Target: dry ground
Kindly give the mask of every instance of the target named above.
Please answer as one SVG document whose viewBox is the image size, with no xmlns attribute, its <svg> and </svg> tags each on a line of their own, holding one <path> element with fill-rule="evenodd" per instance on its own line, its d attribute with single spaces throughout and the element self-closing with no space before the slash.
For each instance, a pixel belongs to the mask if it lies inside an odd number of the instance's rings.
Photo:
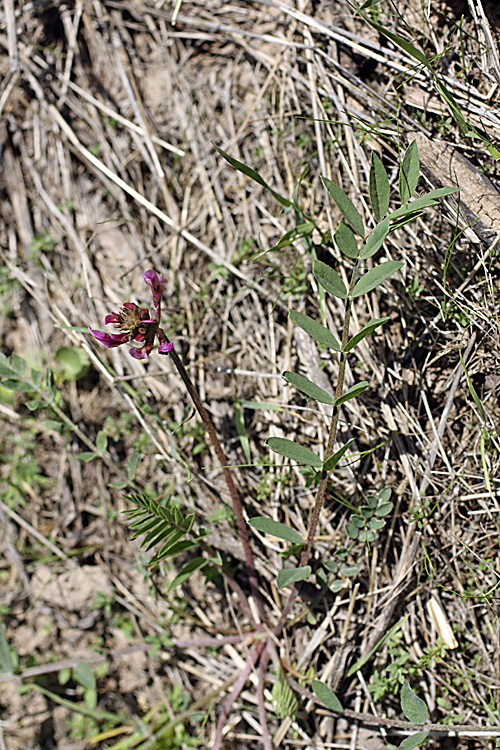
<svg viewBox="0 0 500 750">
<path fill-rule="evenodd" d="M 148 572 L 146 555 L 132 537 L 122 511 L 131 506 L 122 493 L 133 490 L 173 497 L 214 532 L 209 541 L 232 565 L 241 586 L 248 587 L 224 485 L 180 381 L 167 357 L 135 362 L 124 349 L 106 350 L 84 332 L 127 299 L 148 303 L 142 272 L 152 266 L 167 279 L 166 326 L 209 407 L 233 465 L 249 463 L 235 426 L 235 401 L 278 405 L 278 410 L 243 408 L 252 466 L 235 470 L 248 515 L 267 515 L 304 532 L 314 495 L 306 474 L 269 454 L 263 442 L 270 434 L 292 437 L 320 451 L 327 435 L 324 419 L 278 377 L 284 369 L 297 369 L 332 386 L 336 364 L 293 330 L 286 317 L 290 307 L 320 316 L 311 271 L 311 249 L 302 244 L 254 260 L 253 255 L 272 246 L 294 223 L 267 191 L 227 166 L 210 141 L 257 169 L 278 192 L 290 197 L 307 164 L 299 201 L 326 229 L 340 218 L 320 186 L 324 173 L 342 185 L 365 216 L 370 150 L 377 149 L 395 181 L 399 151 L 416 136 L 425 168 L 420 189 L 451 183 L 462 187 L 460 212 L 452 200 L 390 237 L 385 257 L 405 261 L 403 270 L 354 308 L 353 332 L 370 317 L 390 316 L 390 323 L 351 358 L 347 385 L 366 378 L 371 387 L 343 411 L 342 438 L 353 436 L 362 458 L 337 469 L 321 520 L 316 559 L 329 559 L 345 545 L 362 570 L 336 593 L 305 590 L 311 613 L 288 630 L 278 649 L 290 675 L 310 693 L 310 677 L 319 677 L 337 691 L 345 707 L 371 716 L 403 718 L 396 692 L 399 676 L 408 680 L 430 706 L 432 722 L 500 725 L 499 580 L 499 282 L 496 240 L 500 227 L 497 166 L 482 140 L 463 136 L 451 111 L 435 93 L 429 73 L 341 2 L 183 2 L 174 27 L 168 1 L 5 2 L 0 10 L 1 88 L 0 272 L 3 352 L 25 357 L 30 366 L 54 375 L 60 408 L 74 426 L 58 432 L 48 410 L 29 412 L 26 394 L 2 391 L 0 453 L 0 597 L 3 626 L 20 680 L 0 673 L 0 749 L 128 747 L 134 726 L 149 748 L 211 747 L 228 680 L 246 660 L 246 645 L 174 648 L 168 640 L 236 634 L 249 626 L 224 584 L 198 574 L 172 593 L 165 593 L 183 559 Z M 495 3 L 400 1 L 374 11 L 380 23 L 420 45 L 474 127 L 493 141 L 500 131 L 499 15 Z M 269 671 L 265 694 L 271 733 L 280 747 L 375 749 L 404 738 L 367 722 L 327 718 L 313 701 L 300 696 L 295 720 L 275 717 L 268 692 L 276 675 Z M 355 505 L 383 486 L 392 488 L 395 508 L 376 545 L 350 544 L 345 529 L 350 513 L 343 500 Z M 261 748 L 254 685 L 250 680 L 229 716 L 226 748 Z M 252 536 L 269 617 L 275 623 L 287 596 L 273 585 L 282 563 L 279 547 Z M 70 670 L 83 660 L 94 665 L 98 704 L 85 715 L 69 709 L 84 706 L 83 688 Z M 494 748 L 495 740 L 471 730 L 458 739 L 435 733 L 429 742 L 433 748 Z M 431 599 L 440 602 L 458 647 L 443 650 L 427 607 Z M 75 459 L 103 429 L 108 435 L 107 461 Z M 353 675 L 348 669 L 400 621 L 400 628 Z M 329 300 L 325 313 L 332 331 L 341 326 L 341 305 Z M 86 364 L 76 379 L 63 364 L 77 352 Z M 485 413 L 475 404 L 460 360 L 460 351 Z M 171 719 L 177 728 L 161 740 L 152 733 Z"/>
</svg>

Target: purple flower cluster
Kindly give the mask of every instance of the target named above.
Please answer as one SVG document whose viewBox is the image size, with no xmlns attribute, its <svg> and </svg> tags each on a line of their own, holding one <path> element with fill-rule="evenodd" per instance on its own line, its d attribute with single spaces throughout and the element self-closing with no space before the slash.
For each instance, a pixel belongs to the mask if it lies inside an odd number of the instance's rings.
<svg viewBox="0 0 500 750">
<path fill-rule="evenodd" d="M 173 344 L 167 340 L 165 333 L 160 327 L 161 317 L 161 299 L 165 291 L 166 281 L 155 271 L 151 269 L 143 273 L 143 278 L 150 287 L 152 292 L 154 311 L 152 316 L 148 308 L 141 308 L 134 303 L 125 302 L 118 313 L 113 312 L 107 315 L 103 321 L 104 325 L 112 323 L 121 332 L 113 334 L 89 328 L 91 334 L 109 349 L 131 341 L 141 342 L 144 344 L 139 348 L 131 348 L 129 352 L 134 359 L 146 359 L 153 349 L 156 336 L 159 341 L 158 354 L 169 354 L 173 349 Z"/>
</svg>

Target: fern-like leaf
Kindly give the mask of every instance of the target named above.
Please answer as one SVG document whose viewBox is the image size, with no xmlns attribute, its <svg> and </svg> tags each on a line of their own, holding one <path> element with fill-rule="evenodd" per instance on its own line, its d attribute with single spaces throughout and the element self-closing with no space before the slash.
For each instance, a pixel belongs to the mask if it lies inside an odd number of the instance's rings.
<svg viewBox="0 0 500 750">
<path fill-rule="evenodd" d="M 158 545 L 163 545 L 150 561 L 151 566 L 168 557 L 174 557 L 196 546 L 195 545 L 209 533 L 203 530 L 199 535 L 193 535 L 192 530 L 195 518 L 193 513 L 184 516 L 177 505 L 173 504 L 170 499 L 163 505 L 144 494 L 133 493 L 124 496 L 136 507 L 124 511 L 130 523 L 130 528 L 134 530 L 132 539 L 143 537 L 140 546 L 149 550 Z"/>
</svg>

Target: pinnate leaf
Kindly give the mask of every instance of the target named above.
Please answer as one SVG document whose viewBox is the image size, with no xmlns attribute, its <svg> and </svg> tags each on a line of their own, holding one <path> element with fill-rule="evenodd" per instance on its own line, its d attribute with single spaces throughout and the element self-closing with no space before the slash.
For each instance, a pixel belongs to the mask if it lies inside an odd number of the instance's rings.
<svg viewBox="0 0 500 750">
<path fill-rule="evenodd" d="M 369 292 L 385 280 L 393 273 L 403 266 L 404 262 L 394 261 L 387 261 L 371 269 L 358 280 L 354 287 L 352 294 L 353 298 L 360 296 Z"/>
<path fill-rule="evenodd" d="M 336 271 L 326 264 L 318 260 L 314 260 L 313 270 L 314 276 L 324 289 L 330 294 L 341 299 L 346 299 L 348 294 L 347 290 L 340 276 Z"/>
<path fill-rule="evenodd" d="M 266 442 L 267 446 L 276 453 L 296 461 L 299 463 L 317 467 L 322 467 L 322 459 L 311 450 L 289 439 L 277 437 L 270 437 Z"/>
<path fill-rule="evenodd" d="M 259 531 L 295 544 L 304 544 L 304 540 L 300 533 L 284 524 L 265 517 L 254 517 L 248 521 L 249 525 Z"/>
<path fill-rule="evenodd" d="M 282 377 L 289 383 L 293 385 L 306 395 L 321 403 L 332 404 L 334 400 L 332 395 L 304 376 L 290 371 L 286 371 L 282 373 Z"/>
<path fill-rule="evenodd" d="M 358 211 L 350 199 L 341 188 L 325 176 L 322 176 L 322 180 L 330 195 L 332 197 L 345 220 L 357 234 L 364 237 L 364 227 L 362 218 Z"/>
<path fill-rule="evenodd" d="M 370 199 L 375 218 L 379 221 L 384 217 L 389 207 L 390 193 L 390 186 L 386 171 L 380 159 L 376 153 L 372 151 L 371 160 L 371 164 L 369 180 L 369 187 Z"/>
<path fill-rule="evenodd" d="M 339 342 L 328 329 L 310 317 L 300 312 L 293 310 L 291 310 L 288 317 L 297 325 L 314 339 L 320 343 L 336 351 L 340 351 L 340 344 Z"/>
</svg>

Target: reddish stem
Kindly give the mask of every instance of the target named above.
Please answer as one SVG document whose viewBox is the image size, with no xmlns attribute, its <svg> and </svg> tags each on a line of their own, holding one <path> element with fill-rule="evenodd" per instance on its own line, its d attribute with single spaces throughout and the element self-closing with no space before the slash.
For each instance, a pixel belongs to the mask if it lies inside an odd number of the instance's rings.
<svg viewBox="0 0 500 750">
<path fill-rule="evenodd" d="M 254 564 L 240 498 L 229 466 L 212 421 L 185 367 L 174 349 L 170 355 L 190 395 L 208 433 L 212 444 L 222 468 L 224 476 L 231 498 L 239 534 L 244 550 L 248 576 L 252 592 L 258 607 L 262 621 L 266 620 L 262 601 L 259 590 L 257 576 Z"/>
</svg>

